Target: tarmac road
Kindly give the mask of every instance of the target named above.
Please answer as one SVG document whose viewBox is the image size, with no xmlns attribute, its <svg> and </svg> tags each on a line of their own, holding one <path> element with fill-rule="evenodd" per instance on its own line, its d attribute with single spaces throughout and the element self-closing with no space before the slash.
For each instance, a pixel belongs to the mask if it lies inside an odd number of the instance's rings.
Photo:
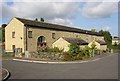
<svg viewBox="0 0 120 81">
<path fill-rule="evenodd" d="M 93 62 L 89 62 L 80 64 L 42 64 L 32 63 L 22 62 L 10 60 L 9 59 L 7 60 L 3 60 L 3 67 L 7 69 L 8 69 L 11 74 L 10 80 L 11 79 L 118 79 L 118 54 L 112 54 L 114 55 L 107 56 L 99 60 Z"/>
</svg>

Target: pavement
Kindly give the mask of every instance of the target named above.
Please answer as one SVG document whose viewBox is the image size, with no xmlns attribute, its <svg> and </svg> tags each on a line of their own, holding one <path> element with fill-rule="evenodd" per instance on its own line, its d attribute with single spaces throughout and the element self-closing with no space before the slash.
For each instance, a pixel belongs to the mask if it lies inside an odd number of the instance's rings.
<svg viewBox="0 0 120 81">
<path fill-rule="evenodd" d="M 10 75 L 8 70 L 4 68 L 1 68 L 0 71 L 0 80 L 3 81 L 7 80 L 9 76 Z"/>
<path fill-rule="evenodd" d="M 89 58 L 81 60 L 67 61 L 51 60 L 43 60 L 45 61 L 37 59 L 23 58 L 15 58 L 12 60 L 16 61 L 29 62 L 37 63 L 41 63 L 54 64 L 66 64 L 70 63 L 68 64 L 73 63 L 83 63 L 96 61 L 101 59 L 107 56 L 110 56 L 114 54 L 116 54 L 118 53 L 115 53 L 111 54 L 105 54 L 97 55 L 94 57 Z"/>
<path fill-rule="evenodd" d="M 100 59 L 95 61 L 83 63 L 74 63 L 60 64 L 58 63 L 54 64 L 50 63 L 48 64 L 44 63 L 40 63 L 26 62 L 11 60 L 3 60 L 3 62 L 2 63 L 4 68 L 8 69 L 11 74 L 11 77 L 9 79 L 40 79 L 118 79 L 118 54 L 111 54 L 111 55 L 103 57 Z"/>
</svg>

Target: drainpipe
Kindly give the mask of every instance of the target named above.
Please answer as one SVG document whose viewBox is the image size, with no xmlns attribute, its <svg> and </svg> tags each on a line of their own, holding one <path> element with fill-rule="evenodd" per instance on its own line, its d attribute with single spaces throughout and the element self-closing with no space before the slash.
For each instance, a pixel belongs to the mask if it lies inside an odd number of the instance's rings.
<svg viewBox="0 0 120 81">
<path fill-rule="evenodd" d="M 25 54 L 25 58 L 28 58 L 29 57 L 28 48 L 28 30 L 27 32 L 28 28 L 27 25 L 25 25 L 26 29 L 25 31 L 26 35 L 26 40 L 25 44 L 26 44 Z"/>
<path fill-rule="evenodd" d="M 28 51 L 27 43 L 27 39 L 28 37 L 27 38 L 28 34 L 27 31 L 28 33 L 27 29 L 27 25 L 26 27 L 26 51 Z"/>
<path fill-rule="evenodd" d="M 26 38 L 25 42 L 26 46 L 25 51 L 29 50 L 27 48 L 27 25 L 25 25 L 25 40 Z"/>
</svg>

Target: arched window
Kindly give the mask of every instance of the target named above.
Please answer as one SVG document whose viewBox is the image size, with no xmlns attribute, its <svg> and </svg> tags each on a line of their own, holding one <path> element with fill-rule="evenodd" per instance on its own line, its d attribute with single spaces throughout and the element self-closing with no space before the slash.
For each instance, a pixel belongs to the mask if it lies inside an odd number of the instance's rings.
<svg viewBox="0 0 120 81">
<path fill-rule="evenodd" d="M 44 36 L 40 36 L 39 38 L 38 36 L 37 45 L 38 47 L 42 47 L 46 46 L 46 40 Z"/>
<path fill-rule="evenodd" d="M 44 36 L 40 36 L 38 39 L 38 42 L 46 42 L 45 37 Z"/>
</svg>

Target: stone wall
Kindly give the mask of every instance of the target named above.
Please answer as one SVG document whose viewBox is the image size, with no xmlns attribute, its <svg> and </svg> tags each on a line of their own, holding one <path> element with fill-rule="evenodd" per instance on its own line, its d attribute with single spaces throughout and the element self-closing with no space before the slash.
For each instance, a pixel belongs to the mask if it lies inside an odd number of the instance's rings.
<svg viewBox="0 0 120 81">
<path fill-rule="evenodd" d="M 104 37 L 102 36 L 98 36 L 86 34 L 72 32 L 62 31 L 48 29 L 44 29 L 39 27 L 40 28 L 36 27 L 31 27 L 29 26 L 25 27 L 24 24 L 15 18 L 13 18 L 6 27 L 5 30 L 5 48 L 6 52 L 13 52 L 12 46 L 15 45 L 15 48 L 22 48 L 22 52 L 24 53 L 26 49 L 27 51 L 27 48 L 29 52 L 32 52 L 37 51 L 37 41 L 38 37 L 43 36 L 46 38 L 47 45 L 48 47 L 52 47 L 52 45 L 58 38 L 63 37 L 72 37 L 77 38 L 75 37 L 83 39 L 89 42 L 90 42 L 94 39 L 99 39 L 104 40 Z M 28 31 L 32 31 L 32 38 L 28 38 Z M 15 32 L 15 38 L 12 38 L 12 32 Z M 52 33 L 55 33 L 55 39 L 52 38 Z"/>
<path fill-rule="evenodd" d="M 28 51 L 32 52 L 37 50 L 37 41 L 38 37 L 43 36 L 46 38 L 47 45 L 48 47 L 52 47 L 52 45 L 55 41 L 61 37 L 74 37 L 75 39 L 75 37 L 84 39 L 85 40 L 89 42 L 91 42 L 94 38 L 98 39 L 102 39 L 100 40 L 105 39 L 101 36 L 98 36 L 85 34 L 79 33 L 69 32 L 63 31 L 51 30 L 47 29 L 37 28 L 30 27 L 29 26 L 28 31 L 32 31 L 33 38 L 32 36 L 32 38 L 28 38 L 27 42 L 28 40 L 28 46 L 27 44 L 28 48 Z M 55 35 L 55 39 L 52 38 L 52 34 L 54 31 Z"/>
</svg>

